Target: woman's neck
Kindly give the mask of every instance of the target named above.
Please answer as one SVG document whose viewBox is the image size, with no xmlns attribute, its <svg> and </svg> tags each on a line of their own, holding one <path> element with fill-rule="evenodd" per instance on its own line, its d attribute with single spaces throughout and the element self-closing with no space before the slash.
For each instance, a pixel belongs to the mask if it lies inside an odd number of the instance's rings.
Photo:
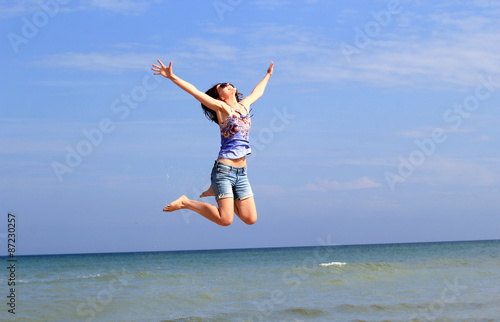
<svg viewBox="0 0 500 322">
<path fill-rule="evenodd" d="M 228 105 L 232 107 L 238 107 L 239 105 L 239 104 L 235 97 L 231 97 L 226 100 L 223 101 Z"/>
</svg>

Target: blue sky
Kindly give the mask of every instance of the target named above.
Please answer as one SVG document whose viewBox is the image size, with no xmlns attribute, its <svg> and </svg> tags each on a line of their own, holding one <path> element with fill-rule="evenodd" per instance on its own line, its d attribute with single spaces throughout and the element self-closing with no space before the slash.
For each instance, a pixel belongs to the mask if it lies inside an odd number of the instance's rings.
<svg viewBox="0 0 500 322">
<path fill-rule="evenodd" d="M 171 250 L 319 245 L 323 239 L 333 244 L 389 243 L 499 238 L 500 152 L 500 2 L 495 0 L 451 1 L 392 0 L 388 1 L 257 1 L 245 0 L 186 1 L 66 0 L 0 2 L 1 126 L 1 195 L 0 254 L 6 254 L 7 212 L 16 214 L 18 254 L 37 254 Z M 246 95 L 264 75 L 271 60 L 275 63 L 274 73 L 262 98 L 253 105 L 251 140 L 254 153 L 248 158 L 249 173 L 260 217 L 255 225 L 247 226 L 237 219 L 230 227 L 219 227 L 188 210 L 166 215 L 161 209 L 182 194 L 195 199 L 209 184 L 209 174 L 221 142 L 217 126 L 204 118 L 199 103 L 170 82 L 152 75 L 149 67 L 158 59 L 173 61 L 174 72 L 204 91 L 217 82 L 232 82 Z"/>
</svg>

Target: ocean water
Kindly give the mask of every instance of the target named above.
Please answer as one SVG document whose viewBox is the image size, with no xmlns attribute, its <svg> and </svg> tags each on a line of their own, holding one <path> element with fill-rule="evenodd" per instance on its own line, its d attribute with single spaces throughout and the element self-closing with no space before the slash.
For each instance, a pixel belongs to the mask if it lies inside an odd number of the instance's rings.
<svg viewBox="0 0 500 322">
<path fill-rule="evenodd" d="M 0 306 L 1 320 L 32 321 L 500 321 L 500 241 L 368 245 L 229 250 L 43 256 L 17 256 L 16 271 L 16 315 L 9 313 L 6 303 L 8 272 L 5 268 L 0 273 L 0 290 L 3 300 Z"/>
</svg>

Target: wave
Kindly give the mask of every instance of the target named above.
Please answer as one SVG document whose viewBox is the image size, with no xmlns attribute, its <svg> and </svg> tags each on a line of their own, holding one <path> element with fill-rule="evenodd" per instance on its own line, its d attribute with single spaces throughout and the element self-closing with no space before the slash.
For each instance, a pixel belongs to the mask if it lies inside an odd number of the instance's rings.
<svg viewBox="0 0 500 322">
<path fill-rule="evenodd" d="M 77 276 L 78 279 L 83 278 L 81 279 L 90 278 L 94 278 L 101 277 L 101 274 L 92 274 L 94 275 L 89 275 Z"/>
<path fill-rule="evenodd" d="M 401 264 L 397 263 L 377 262 L 356 263 L 334 262 L 328 263 L 322 263 L 317 266 L 324 267 L 341 267 L 346 266 L 351 269 L 360 269 L 376 271 L 380 270 L 401 269 L 405 268 Z"/>
<path fill-rule="evenodd" d="M 195 295 L 194 298 L 201 300 L 214 301 L 218 299 L 218 298 L 215 294 L 211 293 L 199 293 Z"/>
<path fill-rule="evenodd" d="M 19 283 L 36 283 L 48 284 L 59 283 L 72 282 L 82 280 L 93 280 L 104 281 L 116 279 L 123 279 L 124 274 L 126 273 L 122 272 L 115 271 L 108 273 L 97 273 L 93 274 L 72 276 L 70 275 L 62 275 L 58 276 L 54 274 L 46 274 L 43 276 L 36 276 L 33 278 L 23 279 L 19 280 Z"/>
<path fill-rule="evenodd" d="M 422 309 L 426 306 L 416 304 L 406 303 L 400 303 L 395 305 L 373 304 L 364 305 L 346 304 L 342 304 L 336 308 L 341 312 L 355 313 L 358 312 L 366 312 L 389 311 L 405 311 L 413 309 Z"/>
<path fill-rule="evenodd" d="M 215 322 L 230 321 L 234 321 L 234 319 L 228 319 L 219 317 L 215 318 L 211 318 L 195 316 L 189 316 L 185 317 L 175 318 L 173 319 L 161 320 L 161 322 L 209 322 L 213 321 Z"/>
<path fill-rule="evenodd" d="M 202 322 L 207 320 L 202 317 L 194 316 L 189 316 L 187 317 L 177 318 L 173 319 L 163 320 L 160 322 L 194 322 L 198 321 Z"/>
<path fill-rule="evenodd" d="M 421 262 L 417 262 L 413 263 L 409 262 L 359 262 L 355 263 L 335 262 L 329 262 L 321 263 L 317 266 L 324 267 L 339 267 L 346 266 L 350 269 L 359 269 L 373 271 L 383 271 L 398 270 L 405 271 L 409 270 L 413 271 L 417 269 L 445 268 L 456 267 L 463 267 L 475 265 L 479 263 L 466 259 L 439 258 Z M 498 260 L 495 264 L 498 266 Z"/>
<path fill-rule="evenodd" d="M 329 263 L 322 263 L 318 265 L 322 267 L 337 266 L 343 266 L 347 264 L 348 263 L 342 262 L 333 262 Z"/>
<path fill-rule="evenodd" d="M 353 263 L 348 265 L 349 267 L 362 270 L 375 271 L 387 271 L 385 272 L 394 271 L 398 271 L 413 270 L 416 268 L 415 265 L 409 265 L 404 263 L 392 262 L 361 262 L 357 263 Z"/>
<path fill-rule="evenodd" d="M 362 313 L 385 312 L 414 312 L 416 315 L 419 312 L 424 312 L 431 311 L 436 304 L 436 300 L 432 302 L 424 303 L 409 303 L 385 304 L 380 303 L 368 304 L 365 305 L 361 304 L 358 305 L 354 304 L 342 304 L 336 307 L 339 312 L 352 313 Z M 487 306 L 483 303 L 464 303 L 444 303 L 447 309 L 451 311 L 458 311 L 461 309 L 477 310 L 478 309 Z"/>
<path fill-rule="evenodd" d="M 323 315 L 327 313 L 325 311 L 318 309 L 298 308 L 290 308 L 283 311 L 286 313 L 297 315 L 306 316 L 311 316 L 311 317 Z"/>
</svg>

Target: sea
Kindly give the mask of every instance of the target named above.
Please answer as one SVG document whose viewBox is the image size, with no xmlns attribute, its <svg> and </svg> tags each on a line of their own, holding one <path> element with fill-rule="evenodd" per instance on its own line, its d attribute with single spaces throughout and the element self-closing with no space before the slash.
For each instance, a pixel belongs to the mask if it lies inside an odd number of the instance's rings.
<svg viewBox="0 0 500 322">
<path fill-rule="evenodd" d="M 278 321 L 500 321 L 500 240 L 480 241 L 305 247 L 215 250 L 63 255 L 25 256 L 16 257 L 15 286 L 9 286 L 8 257 L 2 257 L 3 264 L 0 271 L 0 291 L 2 295 L 0 315 L 2 321 Z M 9 312 L 12 295 L 11 288 L 14 288 L 14 311 Z"/>
</svg>

